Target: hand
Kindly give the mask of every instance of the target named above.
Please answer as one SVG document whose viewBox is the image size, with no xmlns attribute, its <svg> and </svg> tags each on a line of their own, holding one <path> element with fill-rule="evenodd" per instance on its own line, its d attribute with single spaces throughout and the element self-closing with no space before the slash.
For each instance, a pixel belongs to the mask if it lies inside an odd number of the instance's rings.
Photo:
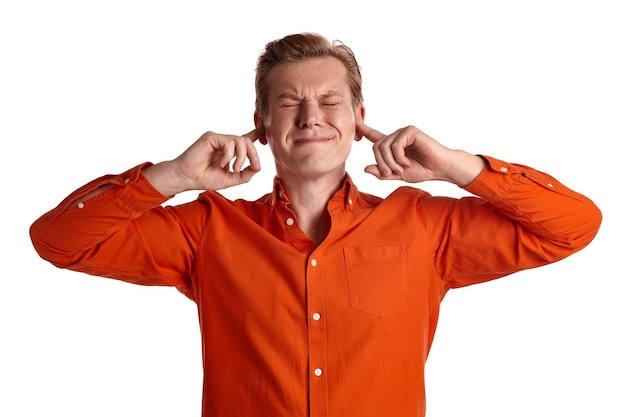
<svg viewBox="0 0 626 417">
<path fill-rule="evenodd" d="M 226 135 L 210 132 L 206 132 L 184 152 L 174 160 L 161 163 L 150 167 L 144 170 L 144 174 L 156 189 L 165 195 L 174 195 L 181 192 L 191 190 L 200 190 L 213 191 L 226 188 L 247 182 L 261 169 L 258 155 L 253 142 L 264 135 L 263 127 L 261 126 L 242 136 Z M 247 159 L 249 165 L 244 168 Z"/>
<path fill-rule="evenodd" d="M 485 164 L 482 158 L 463 151 L 452 150 L 442 145 L 420 130 L 413 126 L 409 126 L 400 129 L 390 135 L 386 135 L 361 123 L 357 128 L 357 134 L 365 137 L 373 143 L 373 148 L 376 164 L 367 166 L 364 170 L 382 180 L 402 180 L 410 183 L 414 183 L 432 180 L 443 180 L 462 186 L 469 184 L 483 169 Z"/>
</svg>

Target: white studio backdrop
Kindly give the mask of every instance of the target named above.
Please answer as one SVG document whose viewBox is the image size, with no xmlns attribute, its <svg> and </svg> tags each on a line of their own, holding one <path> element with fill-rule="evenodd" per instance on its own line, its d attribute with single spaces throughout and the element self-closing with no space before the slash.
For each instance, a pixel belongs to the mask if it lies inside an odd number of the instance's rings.
<svg viewBox="0 0 626 417">
<path fill-rule="evenodd" d="M 443 303 L 440 323 L 427 368 L 428 416 L 583 416 L 626 417 L 624 269 L 621 264 L 625 227 L 620 211 L 622 144 L 626 138 L 625 15 L 618 1 L 414 1 L 220 2 L 200 1 L 4 1 L 0 6 L 0 134 L 2 141 L 3 270 L 0 274 L 0 415 L 10 417 L 50 416 L 199 416 L 202 378 L 199 332 L 194 304 L 171 288 L 146 288 L 57 269 L 38 258 L 29 242 L 28 226 L 77 187 L 103 174 L 118 173 L 142 162 L 175 158 L 206 130 L 239 135 L 253 129 L 254 71 L 257 56 L 267 42 L 293 32 L 312 31 L 344 42 L 356 52 L 363 74 L 367 124 L 386 133 L 412 123 L 446 145 L 532 166 L 547 172 L 596 201 L 604 213 L 604 223 L 596 240 L 585 250 L 557 264 L 449 293 Z M 400 183 L 380 182 L 361 171 L 373 160 L 369 143 L 355 142 L 348 169 L 361 190 L 384 196 Z M 267 147 L 261 147 L 263 171 L 248 184 L 224 191 L 228 197 L 254 199 L 268 191 L 275 171 Z M 418 185 L 434 194 L 463 195 L 462 191 L 446 184 L 428 183 Z M 172 203 L 194 199 L 197 192 L 177 196 Z"/>
</svg>

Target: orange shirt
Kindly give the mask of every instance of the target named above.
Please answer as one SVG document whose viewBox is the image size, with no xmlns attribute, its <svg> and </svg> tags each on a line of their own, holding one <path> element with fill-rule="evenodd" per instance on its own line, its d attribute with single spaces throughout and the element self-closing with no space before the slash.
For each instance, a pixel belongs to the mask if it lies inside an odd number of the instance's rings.
<svg viewBox="0 0 626 417">
<path fill-rule="evenodd" d="M 599 210 L 589 199 L 565 187 L 550 176 L 532 169 L 486 157 L 488 167 L 465 189 L 478 196 L 459 199 L 435 197 L 412 187 L 402 187 L 383 200 L 357 191 L 349 177 L 327 206 L 333 222 L 328 236 L 317 248 L 298 227 L 298 222 L 278 180 L 272 192 L 255 201 L 230 201 L 215 192 L 201 194 L 197 201 L 173 207 L 160 206 L 168 199 L 157 192 L 140 173 L 141 165 L 123 174 L 103 177 L 81 188 L 33 224 L 30 235 L 40 255 L 57 266 L 145 285 L 172 285 L 197 303 L 202 337 L 204 373 L 203 417 L 247 416 L 336 417 L 424 416 L 424 366 L 437 324 L 440 303 L 448 289 L 478 283 L 562 259 L 589 244 L 602 222 Z M 117 186 L 83 203 L 81 197 L 106 183 Z"/>
</svg>

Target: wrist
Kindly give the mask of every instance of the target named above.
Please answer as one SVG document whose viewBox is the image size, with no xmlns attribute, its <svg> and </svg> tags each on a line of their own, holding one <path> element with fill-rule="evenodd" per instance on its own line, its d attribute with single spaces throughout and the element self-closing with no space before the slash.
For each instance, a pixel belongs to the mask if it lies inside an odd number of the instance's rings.
<svg viewBox="0 0 626 417">
<path fill-rule="evenodd" d="M 444 176 L 444 180 L 455 184 L 460 187 L 464 187 L 474 181 L 476 177 L 480 174 L 486 165 L 485 161 L 479 156 L 460 150 L 456 150 L 452 152 L 454 155 L 447 171 Z"/>
<path fill-rule="evenodd" d="M 185 191 L 189 189 L 181 179 L 178 171 L 172 161 L 164 161 L 146 168 L 142 170 L 142 173 L 154 188 L 162 194 L 170 197 Z"/>
</svg>

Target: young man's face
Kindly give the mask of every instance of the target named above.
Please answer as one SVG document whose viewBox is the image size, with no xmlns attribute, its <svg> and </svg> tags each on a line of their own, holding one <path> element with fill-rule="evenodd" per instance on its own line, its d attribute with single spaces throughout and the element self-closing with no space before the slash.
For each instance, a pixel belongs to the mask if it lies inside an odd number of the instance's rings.
<svg viewBox="0 0 626 417">
<path fill-rule="evenodd" d="M 329 174 L 343 177 L 345 173 L 345 162 L 348 156 L 354 139 L 357 122 L 362 121 L 364 111 L 362 105 L 355 109 L 346 79 L 346 69 L 340 61 L 332 57 L 308 58 L 298 62 L 279 65 L 270 72 L 269 79 L 268 109 L 263 121 L 267 141 L 275 158 L 278 177 L 283 178 L 293 175 L 310 178 L 319 178 Z"/>
</svg>

